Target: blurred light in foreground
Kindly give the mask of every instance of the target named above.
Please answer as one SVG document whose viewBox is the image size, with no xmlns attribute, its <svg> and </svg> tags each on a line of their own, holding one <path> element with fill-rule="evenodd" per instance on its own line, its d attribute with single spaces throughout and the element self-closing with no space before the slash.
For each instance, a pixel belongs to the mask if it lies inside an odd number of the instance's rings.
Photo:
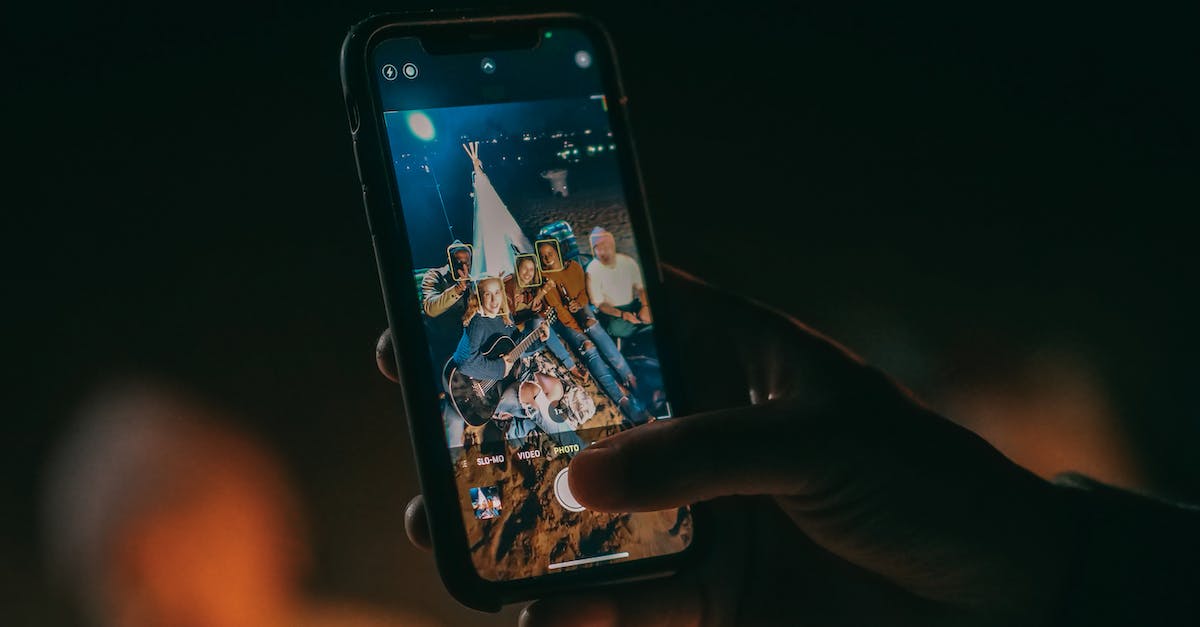
<svg viewBox="0 0 1200 627">
<path fill-rule="evenodd" d="M 401 624 L 394 615 L 385 617 L 352 604 L 310 601 L 301 585 L 311 557 L 297 497 L 280 463 L 269 451 L 230 423 L 225 415 L 194 399 L 144 383 L 109 389 L 84 407 L 74 430 L 61 445 L 49 470 L 45 523 L 52 569 L 94 624 L 118 627 L 152 627 L 162 625 L 204 625 L 210 627 L 265 627 L 347 625 L 360 627 Z M 408 616 L 402 624 L 429 625 L 430 621 Z"/>
</svg>

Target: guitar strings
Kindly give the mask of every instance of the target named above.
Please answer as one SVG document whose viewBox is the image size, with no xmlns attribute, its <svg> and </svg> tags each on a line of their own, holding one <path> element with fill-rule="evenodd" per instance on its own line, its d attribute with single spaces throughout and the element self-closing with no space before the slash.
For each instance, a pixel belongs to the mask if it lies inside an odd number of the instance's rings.
<svg viewBox="0 0 1200 627">
<path fill-rule="evenodd" d="M 493 387 L 503 379 L 494 379 L 489 381 L 491 382 L 483 389 L 483 394 L 490 392 Z M 532 336 L 533 332 L 535 332 L 546 322 L 542 322 L 537 325 L 530 333 L 526 338 L 521 341 L 522 344 L 526 342 L 531 342 L 530 338 L 534 337 Z"/>
</svg>

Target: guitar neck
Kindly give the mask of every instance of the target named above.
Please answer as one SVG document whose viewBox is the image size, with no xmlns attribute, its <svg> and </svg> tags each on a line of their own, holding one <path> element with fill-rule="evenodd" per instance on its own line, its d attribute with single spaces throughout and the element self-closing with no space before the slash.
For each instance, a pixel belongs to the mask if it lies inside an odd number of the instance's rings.
<svg viewBox="0 0 1200 627">
<path fill-rule="evenodd" d="M 536 333 L 542 323 L 541 319 L 537 319 L 538 321 L 528 333 L 525 338 L 520 341 L 515 347 L 512 352 L 519 355 L 523 353 L 536 338 Z"/>
<path fill-rule="evenodd" d="M 535 317 L 536 322 L 527 334 L 525 338 L 518 342 L 511 352 L 518 355 L 523 353 L 534 340 L 538 339 L 536 334 L 542 325 L 552 322 L 554 318 L 553 311 L 546 319 Z"/>
</svg>

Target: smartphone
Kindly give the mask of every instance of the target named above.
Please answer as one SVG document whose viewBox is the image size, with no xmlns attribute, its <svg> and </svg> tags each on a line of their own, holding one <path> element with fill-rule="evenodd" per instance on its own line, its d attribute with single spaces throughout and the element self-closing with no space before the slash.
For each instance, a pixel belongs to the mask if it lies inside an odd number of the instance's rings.
<svg viewBox="0 0 1200 627">
<path fill-rule="evenodd" d="M 372 235 L 439 572 L 452 595 L 472 608 L 495 611 L 505 604 L 558 592 L 676 573 L 696 550 L 696 522 L 692 508 L 649 513 L 607 514 L 586 510 L 571 494 L 568 479 L 572 457 L 603 437 L 656 420 L 668 420 L 686 404 L 666 338 L 671 325 L 610 37 L 595 21 L 571 13 L 411 20 L 385 14 L 353 26 L 342 45 L 341 72 L 363 199 Z"/>
</svg>

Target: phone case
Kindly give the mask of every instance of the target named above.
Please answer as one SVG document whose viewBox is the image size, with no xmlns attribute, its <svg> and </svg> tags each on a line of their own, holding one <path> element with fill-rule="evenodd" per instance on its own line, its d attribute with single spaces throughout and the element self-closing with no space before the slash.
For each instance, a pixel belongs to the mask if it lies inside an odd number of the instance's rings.
<svg viewBox="0 0 1200 627">
<path fill-rule="evenodd" d="M 611 40 L 605 30 L 591 18 L 569 13 L 493 16 L 445 15 L 431 18 L 427 12 L 420 20 L 400 14 L 375 15 L 350 28 L 341 50 L 341 75 L 362 195 L 370 229 L 389 323 L 397 340 L 395 347 L 406 413 L 408 417 L 440 415 L 434 393 L 437 384 L 426 366 L 424 327 L 418 311 L 411 303 L 412 264 L 408 241 L 399 218 L 398 195 L 387 166 L 389 162 L 380 104 L 375 96 L 367 58 L 376 42 L 388 37 L 461 29 L 492 29 L 569 26 L 586 32 L 609 55 L 605 83 L 611 94 L 613 136 L 623 141 L 631 156 L 622 166 L 622 176 L 627 186 L 630 218 L 642 257 L 647 293 L 652 302 L 661 302 L 662 277 L 627 119 L 626 100 L 619 80 Z M 441 421 L 408 420 L 419 471 L 439 573 L 449 592 L 466 606 L 485 611 L 499 611 L 503 604 L 601 585 L 675 573 L 699 552 L 703 536 L 701 508 L 692 507 L 694 531 L 692 543 L 680 553 L 513 581 L 492 582 L 476 573 L 470 555 Z M 677 413 L 687 413 L 686 388 L 676 378 L 678 370 L 673 360 L 678 353 L 668 345 L 670 320 L 655 318 L 663 374 Z"/>
</svg>

